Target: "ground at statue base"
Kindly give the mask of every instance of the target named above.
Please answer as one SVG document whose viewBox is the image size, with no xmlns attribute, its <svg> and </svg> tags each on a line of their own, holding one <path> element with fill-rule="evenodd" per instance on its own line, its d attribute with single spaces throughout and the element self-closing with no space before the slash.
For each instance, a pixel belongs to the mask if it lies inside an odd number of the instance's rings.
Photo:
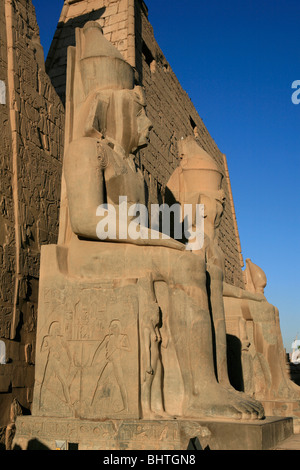
<svg viewBox="0 0 300 470">
<path fill-rule="evenodd" d="M 277 448 L 280 444 L 293 436 L 293 418 L 279 418 L 269 417 L 263 420 L 249 421 L 237 421 L 204 419 L 200 421 L 182 420 L 164 420 L 156 421 L 134 420 L 119 420 L 91 421 L 75 419 L 65 419 L 25 416 L 19 416 L 16 422 L 16 433 L 13 444 L 13 450 L 55 450 L 59 449 L 70 450 L 74 449 L 81 450 L 202 450 L 269 450 Z"/>
<path fill-rule="evenodd" d="M 293 418 L 293 430 L 294 434 L 300 434 L 300 415 L 299 400 L 260 400 L 264 408 L 266 416 L 284 417 L 288 416 Z"/>
<path fill-rule="evenodd" d="M 291 436 L 277 445 L 275 447 L 273 450 L 300 450 L 300 434 L 294 434 Z"/>
</svg>

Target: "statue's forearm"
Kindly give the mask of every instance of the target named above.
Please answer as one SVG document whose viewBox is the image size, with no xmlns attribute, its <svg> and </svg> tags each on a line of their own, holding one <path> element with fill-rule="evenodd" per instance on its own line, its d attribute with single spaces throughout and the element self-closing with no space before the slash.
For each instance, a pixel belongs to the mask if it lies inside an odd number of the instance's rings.
<svg viewBox="0 0 300 470">
<path fill-rule="evenodd" d="M 96 211 L 84 210 L 77 214 L 73 214 L 71 221 L 72 229 L 77 236 L 88 239 L 103 241 L 134 244 L 140 246 L 160 246 L 180 250 L 185 250 L 185 245 L 178 241 L 171 238 L 167 239 L 163 239 L 161 233 L 152 231 L 146 227 L 143 227 L 141 232 L 130 227 L 130 221 L 125 225 L 120 223 L 118 215 L 118 210 L 116 207 L 115 212 L 109 219 L 106 215 L 100 217 L 96 215 Z M 131 233 L 133 229 L 135 233 Z M 135 227 L 140 229 L 140 226 Z"/>
<path fill-rule="evenodd" d="M 260 301 L 266 300 L 265 296 L 263 294 L 250 292 L 244 289 L 239 288 L 228 284 L 224 282 L 223 285 L 223 296 L 226 297 L 231 297 L 241 299 Z"/>
</svg>

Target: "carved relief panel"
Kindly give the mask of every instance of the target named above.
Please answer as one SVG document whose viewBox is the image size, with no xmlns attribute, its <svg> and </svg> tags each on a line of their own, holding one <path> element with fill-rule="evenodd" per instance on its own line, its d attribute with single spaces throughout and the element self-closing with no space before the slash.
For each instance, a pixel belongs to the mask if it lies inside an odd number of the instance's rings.
<svg viewBox="0 0 300 470">
<path fill-rule="evenodd" d="M 107 418 L 139 417 L 139 401 L 138 326 L 137 322 L 138 312 L 138 301 L 133 286 L 114 289 L 92 284 L 67 282 L 65 287 L 42 287 L 40 298 L 37 350 L 36 379 L 33 414 L 43 416 L 75 417 L 96 419 Z"/>
</svg>

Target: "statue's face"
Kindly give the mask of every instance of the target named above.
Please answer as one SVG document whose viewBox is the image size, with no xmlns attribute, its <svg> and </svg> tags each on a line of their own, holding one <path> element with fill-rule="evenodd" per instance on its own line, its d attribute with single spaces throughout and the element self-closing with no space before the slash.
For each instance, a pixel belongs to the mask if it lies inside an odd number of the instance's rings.
<svg viewBox="0 0 300 470">
<path fill-rule="evenodd" d="M 149 139 L 150 131 L 153 127 L 150 120 L 147 116 L 146 111 L 146 105 L 144 92 L 141 87 L 136 87 L 134 91 L 135 91 L 134 107 L 135 111 L 136 119 L 138 140 L 137 141 L 137 148 L 142 148 L 148 145 L 150 138 Z"/>
<path fill-rule="evenodd" d="M 208 222 L 212 224 L 216 228 L 218 228 L 220 224 L 224 209 L 223 205 L 219 200 L 204 194 L 200 196 L 200 200 L 201 204 L 204 204 L 204 216 L 207 221 Z"/>
<path fill-rule="evenodd" d="M 122 147 L 127 155 L 136 151 L 140 148 L 145 147 L 149 142 L 149 133 L 152 127 L 151 122 L 146 114 L 146 103 L 143 89 L 138 86 L 131 90 L 122 90 L 113 92 L 110 97 L 106 122 L 106 137 L 112 139 Z"/>
<path fill-rule="evenodd" d="M 216 200 L 216 219 L 215 221 L 216 227 L 219 227 L 224 210 L 224 207 L 222 203 L 218 200 Z"/>
</svg>

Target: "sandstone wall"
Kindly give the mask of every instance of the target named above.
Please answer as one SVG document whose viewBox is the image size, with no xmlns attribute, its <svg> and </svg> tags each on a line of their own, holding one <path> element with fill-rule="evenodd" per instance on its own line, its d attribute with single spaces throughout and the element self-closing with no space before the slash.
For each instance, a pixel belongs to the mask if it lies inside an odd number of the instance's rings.
<svg viewBox="0 0 300 470">
<path fill-rule="evenodd" d="M 70 0 L 65 2 L 60 19 L 46 63 L 46 69 L 56 90 L 64 103 L 65 97 L 66 69 L 66 59 L 67 47 L 75 44 L 75 27 L 82 27 L 87 21 L 94 20 L 99 22 L 103 28 L 104 35 L 117 47 L 136 70 L 137 79 L 145 88 L 147 100 L 147 110 L 154 127 L 151 133 L 151 142 L 148 148 L 138 154 L 137 162 L 143 170 L 148 187 L 149 204 L 164 200 L 164 189 L 169 177 L 178 164 L 177 142 L 182 137 L 194 134 L 203 148 L 212 155 L 224 174 L 224 187 L 227 201 L 222 223 L 219 242 L 225 255 L 226 282 L 244 288 L 244 282 L 242 270 L 243 262 L 226 159 L 211 137 L 187 94 L 182 88 L 156 41 L 148 17 L 147 7 L 142 0 Z"/>
<path fill-rule="evenodd" d="M 0 105 L 0 129 L 1 135 L 0 158 L 0 255 L 2 266 L 0 277 L 0 340 L 4 341 L 6 348 L 7 365 L 0 365 L 0 427 L 9 422 L 9 410 L 14 397 L 20 402 L 25 411 L 30 408 L 33 387 L 39 268 L 40 245 L 47 243 L 55 243 L 57 239 L 61 173 L 63 152 L 64 109 L 45 71 L 43 50 L 40 44 L 39 32 L 34 9 L 31 0 L 0 0 L 0 80 L 4 81 L 6 86 L 6 103 Z"/>
<path fill-rule="evenodd" d="M 66 69 L 67 61 L 67 49 L 70 45 L 75 46 L 75 27 L 81 27 L 88 21 L 98 21 L 103 28 L 104 36 L 117 47 L 129 63 L 134 66 L 135 58 L 134 14 L 134 0 L 65 0 L 55 35 L 52 42 L 46 62 L 46 70 L 55 88 L 63 103 L 65 102 Z"/>
<path fill-rule="evenodd" d="M 10 326 L 12 322 L 12 315 L 14 299 L 15 246 L 14 225 L 15 221 L 14 212 L 14 204 L 12 188 L 12 179 L 13 169 L 11 156 L 12 150 L 12 144 L 9 118 L 7 66 L 8 68 L 5 10 L 4 0 L 0 0 L 0 76 L 2 92 L 2 98 L 0 106 L 0 123 L 1 135 L 0 158 L 0 256 L 1 263 L 0 284 L 0 339 L 8 345 L 10 337 Z M 7 417 L 6 411 L 10 399 L 2 392 L 8 392 L 10 385 L 10 378 L 7 369 L 7 365 L 0 365 L 0 427 L 5 424 Z M 3 433 L 0 432 L 0 442 Z"/>
</svg>

